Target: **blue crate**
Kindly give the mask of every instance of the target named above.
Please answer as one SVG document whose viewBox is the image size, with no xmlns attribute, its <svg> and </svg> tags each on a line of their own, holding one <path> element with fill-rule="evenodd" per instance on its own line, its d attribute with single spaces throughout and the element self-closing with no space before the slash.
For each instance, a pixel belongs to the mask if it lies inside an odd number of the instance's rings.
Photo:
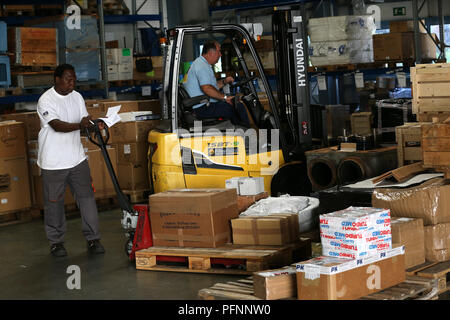
<svg viewBox="0 0 450 320">
<path fill-rule="evenodd" d="M 78 50 L 60 50 L 59 61 L 60 59 L 60 64 L 64 63 L 71 64 L 75 69 L 76 75 L 78 81 L 96 81 L 100 80 L 100 49 L 88 49 L 84 50 L 80 49 Z"/>
<path fill-rule="evenodd" d="M 10 61 L 8 56 L 0 55 L 0 87 L 9 87 L 11 84 L 10 65 Z"/>
<path fill-rule="evenodd" d="M 86 48 L 99 48 L 100 46 L 99 33 L 97 23 L 97 19 L 91 16 L 81 16 L 80 29 L 71 29 L 71 18 L 66 16 L 64 19 L 60 19 L 57 21 L 51 21 L 36 25 L 40 27 L 48 27 L 57 28 L 58 32 L 58 46 L 61 48 L 73 49 Z"/>
<path fill-rule="evenodd" d="M 4 22 L 0 21 L 0 53 L 4 53 L 7 52 L 7 24 Z"/>
</svg>

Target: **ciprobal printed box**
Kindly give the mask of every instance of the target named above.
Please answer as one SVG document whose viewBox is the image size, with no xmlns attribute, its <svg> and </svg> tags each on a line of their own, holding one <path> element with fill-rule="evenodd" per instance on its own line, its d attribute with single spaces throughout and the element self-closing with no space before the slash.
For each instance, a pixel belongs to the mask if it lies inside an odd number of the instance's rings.
<svg viewBox="0 0 450 320">
<path fill-rule="evenodd" d="M 326 256 L 339 257 L 344 257 L 353 259 L 373 255 L 381 251 L 391 249 L 392 247 L 392 241 L 390 221 L 390 211 L 387 209 L 382 209 L 367 207 L 349 207 L 349 208 L 320 216 L 320 229 L 322 248 L 322 254 Z"/>
</svg>

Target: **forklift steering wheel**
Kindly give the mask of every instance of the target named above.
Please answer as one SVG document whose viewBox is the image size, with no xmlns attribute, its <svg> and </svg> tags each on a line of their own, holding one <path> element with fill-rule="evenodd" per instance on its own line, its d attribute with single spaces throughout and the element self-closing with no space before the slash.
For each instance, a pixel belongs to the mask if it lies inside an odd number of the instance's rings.
<svg viewBox="0 0 450 320">
<path fill-rule="evenodd" d="M 252 76 L 252 77 L 242 79 L 242 80 L 230 85 L 230 88 L 233 88 L 240 87 L 247 83 L 256 79 L 257 78 L 256 76 Z"/>
</svg>

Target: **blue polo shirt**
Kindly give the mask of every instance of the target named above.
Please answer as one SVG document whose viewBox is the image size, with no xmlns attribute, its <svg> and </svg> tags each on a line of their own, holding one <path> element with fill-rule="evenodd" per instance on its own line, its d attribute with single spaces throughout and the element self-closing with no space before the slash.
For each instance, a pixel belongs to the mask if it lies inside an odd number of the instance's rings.
<svg viewBox="0 0 450 320">
<path fill-rule="evenodd" d="M 201 85 L 211 85 L 218 89 L 217 83 L 212 66 L 211 66 L 203 56 L 200 56 L 193 62 L 187 74 L 187 79 L 183 85 L 186 90 L 191 98 L 205 94 L 201 89 Z M 204 105 L 205 104 L 198 104 L 192 107 L 195 109 Z M 216 99 L 211 98 L 209 102 L 217 102 Z"/>
</svg>

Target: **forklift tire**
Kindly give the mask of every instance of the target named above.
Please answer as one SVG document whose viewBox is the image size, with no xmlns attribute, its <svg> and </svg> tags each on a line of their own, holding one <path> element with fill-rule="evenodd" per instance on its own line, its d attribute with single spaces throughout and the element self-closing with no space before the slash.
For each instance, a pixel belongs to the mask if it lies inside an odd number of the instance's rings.
<svg viewBox="0 0 450 320">
<path fill-rule="evenodd" d="M 288 164 L 281 168 L 273 178 L 271 184 L 271 196 L 276 197 L 284 194 L 288 194 L 292 196 L 310 196 L 312 190 L 312 186 L 307 174 L 307 168 L 306 163 L 302 162 L 296 163 Z"/>
</svg>

